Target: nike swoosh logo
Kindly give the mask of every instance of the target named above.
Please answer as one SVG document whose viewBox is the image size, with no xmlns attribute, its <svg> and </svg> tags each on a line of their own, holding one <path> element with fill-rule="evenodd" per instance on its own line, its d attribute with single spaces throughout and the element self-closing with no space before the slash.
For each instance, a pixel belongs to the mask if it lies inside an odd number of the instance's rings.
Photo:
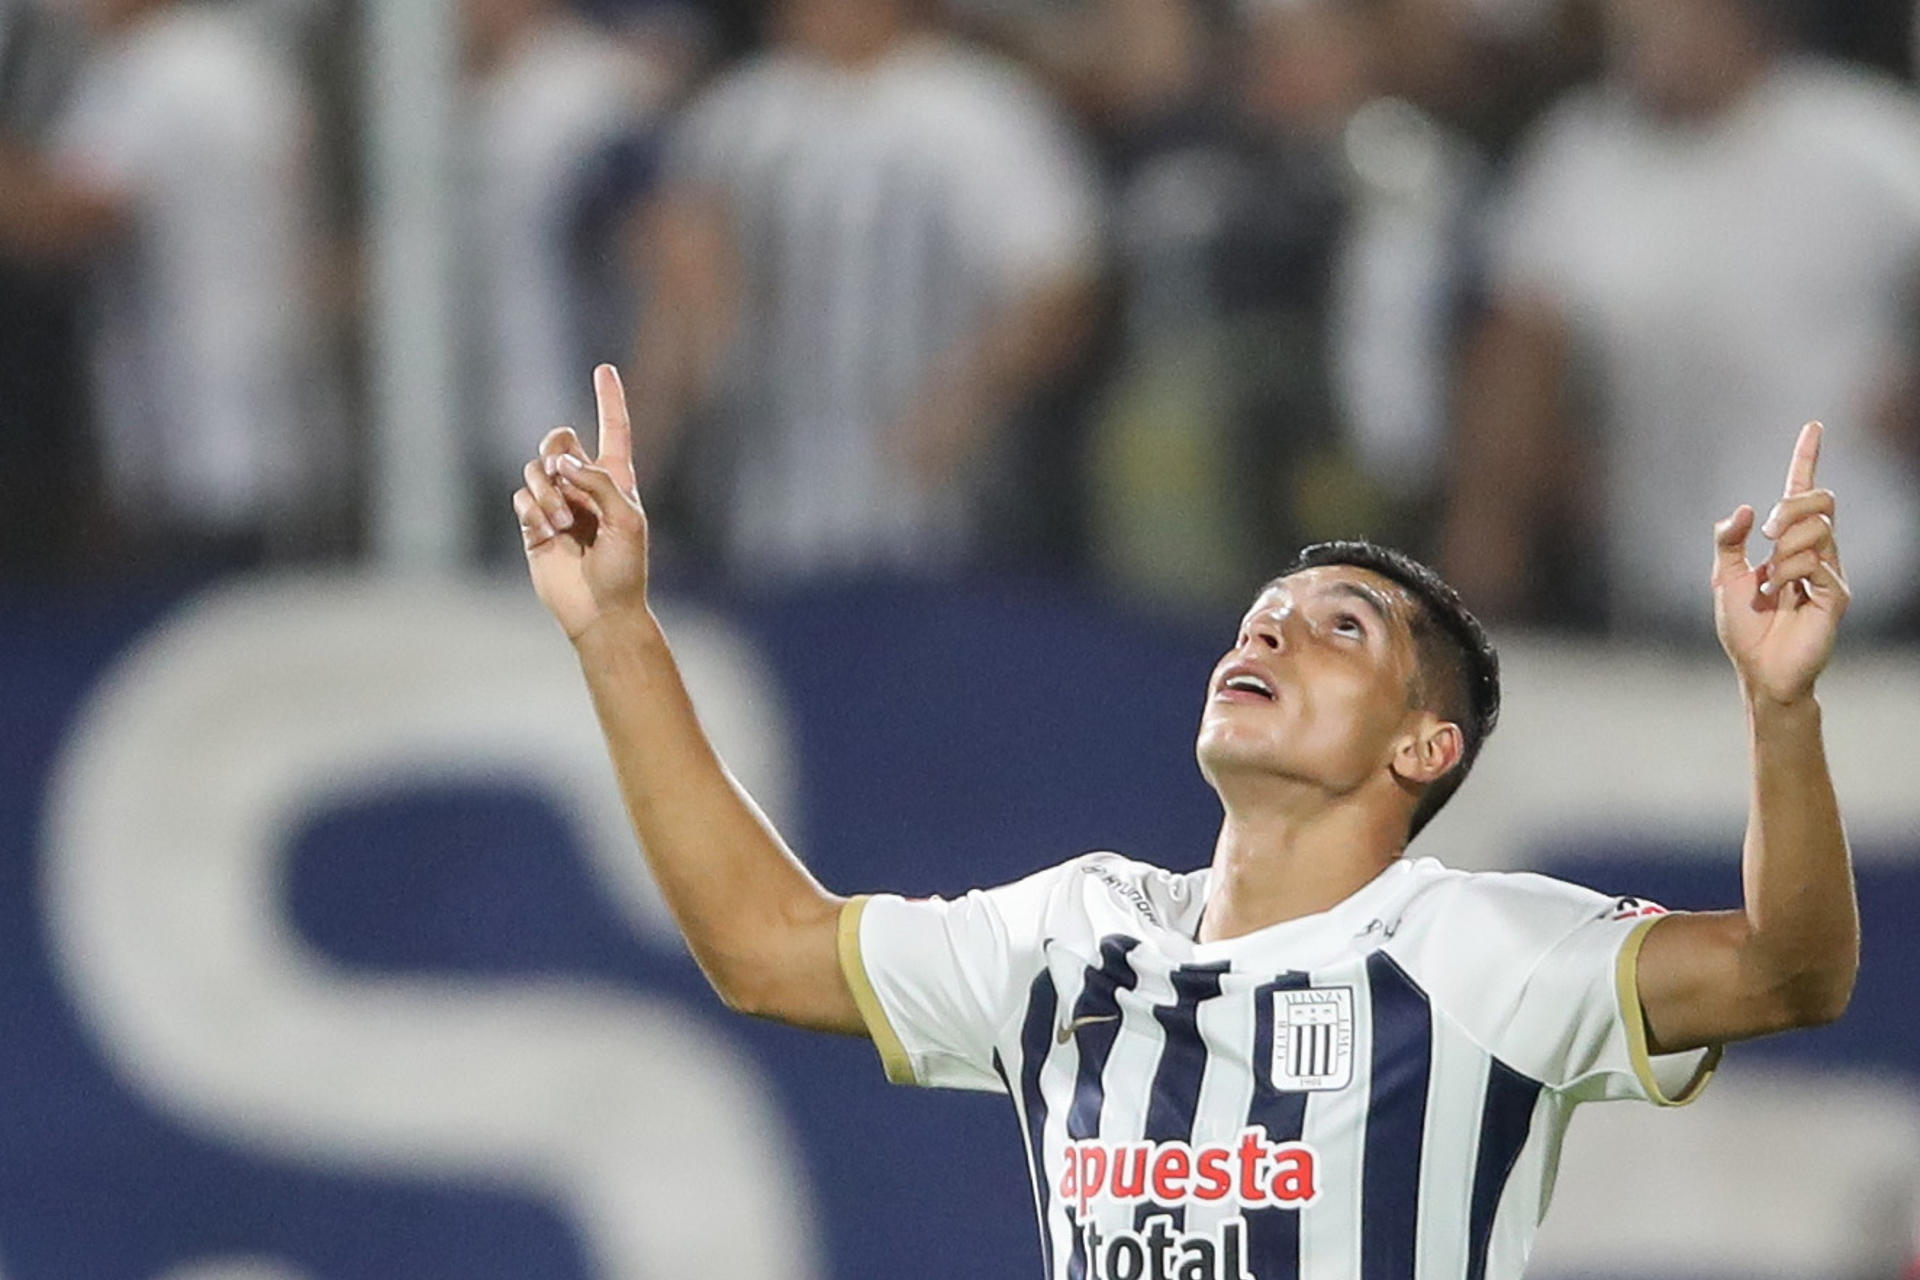
<svg viewBox="0 0 1920 1280">
<path fill-rule="evenodd" d="M 1077 1018 L 1058 1028 L 1056 1034 L 1057 1044 L 1066 1045 L 1078 1030 L 1089 1025 L 1119 1021 L 1120 1015 L 1093 1015 Z"/>
</svg>

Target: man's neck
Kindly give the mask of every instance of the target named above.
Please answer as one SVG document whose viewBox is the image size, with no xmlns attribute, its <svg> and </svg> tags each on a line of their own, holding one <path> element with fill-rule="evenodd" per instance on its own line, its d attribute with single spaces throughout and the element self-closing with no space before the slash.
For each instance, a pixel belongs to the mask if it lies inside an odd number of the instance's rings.
<svg viewBox="0 0 1920 1280">
<path fill-rule="evenodd" d="M 1404 816 L 1353 803 L 1300 804 L 1280 800 L 1253 804 L 1228 802 L 1217 841 L 1198 941 L 1220 941 L 1330 909 L 1366 885 L 1399 856 L 1404 848 Z"/>
<path fill-rule="evenodd" d="M 1682 126 L 1713 127 L 1735 115 L 1751 95 L 1779 69 L 1780 63 L 1772 47 L 1756 36 L 1751 42 L 1732 44 L 1712 72 L 1689 82 L 1685 95 L 1680 100 L 1650 103 L 1655 115 L 1671 124 Z"/>
<path fill-rule="evenodd" d="M 862 73 L 872 69 L 921 32 L 905 15 L 874 14 L 868 22 L 829 28 L 815 34 L 811 41 L 803 39 L 802 44 L 815 56 L 842 72 Z"/>
</svg>

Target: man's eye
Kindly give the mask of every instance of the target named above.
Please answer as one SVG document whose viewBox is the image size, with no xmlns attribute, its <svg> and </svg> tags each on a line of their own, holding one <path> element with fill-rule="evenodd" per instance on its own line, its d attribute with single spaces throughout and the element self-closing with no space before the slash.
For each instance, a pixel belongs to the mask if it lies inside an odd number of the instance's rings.
<svg viewBox="0 0 1920 1280">
<path fill-rule="evenodd" d="M 1349 613 L 1344 613 L 1336 616 L 1334 630 L 1339 633 L 1360 636 L 1364 636 L 1365 628 L 1357 616 Z"/>
</svg>

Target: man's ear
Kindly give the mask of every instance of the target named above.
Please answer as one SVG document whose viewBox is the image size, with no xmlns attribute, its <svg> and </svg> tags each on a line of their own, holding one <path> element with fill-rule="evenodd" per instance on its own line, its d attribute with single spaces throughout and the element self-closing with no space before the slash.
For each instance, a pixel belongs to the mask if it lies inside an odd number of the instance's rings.
<svg viewBox="0 0 1920 1280">
<path fill-rule="evenodd" d="M 1406 782 L 1423 786 L 1435 782 L 1459 764 L 1464 754 L 1465 745 L 1464 736 L 1458 724 L 1429 715 L 1423 716 L 1413 731 L 1402 740 L 1394 756 L 1392 766 L 1395 775 Z"/>
</svg>

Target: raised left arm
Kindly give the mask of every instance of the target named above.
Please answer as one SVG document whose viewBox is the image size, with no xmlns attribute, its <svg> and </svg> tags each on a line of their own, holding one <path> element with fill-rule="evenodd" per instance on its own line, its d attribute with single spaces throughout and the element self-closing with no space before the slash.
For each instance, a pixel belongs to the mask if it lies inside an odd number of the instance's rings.
<svg viewBox="0 0 1920 1280">
<path fill-rule="evenodd" d="M 1718 634 L 1739 676 L 1747 711 L 1752 780 L 1743 862 L 1744 906 L 1738 911 L 1676 914 L 1662 919 L 1650 929 L 1639 957 L 1638 988 L 1653 1052 L 1672 1052 L 1833 1021 L 1846 1009 L 1858 968 L 1859 922 L 1849 852 L 1825 755 L 1814 685 L 1827 660 L 1850 597 L 1834 540 L 1834 494 L 1812 487 L 1822 428 L 1809 423 L 1796 444 L 1785 493 L 1761 531 L 1775 542 L 1772 555 L 1757 566 L 1748 564 L 1744 548 L 1755 514 L 1744 504 L 1717 526 L 1713 588 Z"/>
</svg>

